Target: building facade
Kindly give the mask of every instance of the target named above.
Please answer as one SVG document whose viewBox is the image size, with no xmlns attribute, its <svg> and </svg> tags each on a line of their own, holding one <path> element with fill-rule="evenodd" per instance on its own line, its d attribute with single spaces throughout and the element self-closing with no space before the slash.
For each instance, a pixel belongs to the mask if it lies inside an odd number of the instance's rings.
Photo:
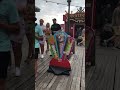
<svg viewBox="0 0 120 90">
<path fill-rule="evenodd" d="M 79 27 L 84 27 L 85 23 L 85 12 L 83 11 L 77 11 L 77 12 L 72 14 L 71 12 L 70 17 L 70 31 L 69 32 L 72 37 L 76 37 L 76 33 L 77 29 L 81 28 Z M 63 14 L 64 27 L 66 32 L 68 31 L 68 14 L 67 12 L 64 16 Z"/>
</svg>

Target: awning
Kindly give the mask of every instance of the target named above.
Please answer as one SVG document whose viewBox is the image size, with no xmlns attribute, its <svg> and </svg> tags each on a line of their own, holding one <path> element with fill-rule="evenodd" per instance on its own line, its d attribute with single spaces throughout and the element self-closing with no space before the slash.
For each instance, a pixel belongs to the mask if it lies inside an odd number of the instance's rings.
<svg viewBox="0 0 120 90">
<path fill-rule="evenodd" d="M 35 12 L 40 12 L 40 7 L 39 9 L 36 5 L 35 7 Z"/>
</svg>

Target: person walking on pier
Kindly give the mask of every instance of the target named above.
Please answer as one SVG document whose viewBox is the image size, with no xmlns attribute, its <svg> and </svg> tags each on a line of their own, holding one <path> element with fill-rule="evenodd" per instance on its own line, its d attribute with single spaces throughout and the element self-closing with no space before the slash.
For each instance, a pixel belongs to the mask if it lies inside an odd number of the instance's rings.
<svg viewBox="0 0 120 90">
<path fill-rule="evenodd" d="M 6 86 L 7 71 L 9 63 L 11 60 L 11 44 L 9 35 L 12 33 L 19 33 L 19 23 L 18 25 L 19 19 L 18 12 L 15 4 L 13 0 L 0 0 L 0 90 L 6 90 L 5 84 Z"/>
</svg>

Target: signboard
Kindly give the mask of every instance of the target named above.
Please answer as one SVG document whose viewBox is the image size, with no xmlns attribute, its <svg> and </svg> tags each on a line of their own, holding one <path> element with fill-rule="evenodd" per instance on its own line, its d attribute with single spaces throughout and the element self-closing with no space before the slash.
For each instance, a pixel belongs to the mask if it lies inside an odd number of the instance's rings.
<svg viewBox="0 0 120 90">
<path fill-rule="evenodd" d="M 85 13 L 84 12 L 78 13 L 80 12 L 74 14 L 70 14 L 70 20 L 77 22 L 84 22 L 85 20 Z M 63 16 L 63 21 L 67 21 L 67 16 L 68 14 L 64 15 Z"/>
<path fill-rule="evenodd" d="M 85 18 L 85 13 L 77 13 L 75 14 L 70 14 L 70 19 L 80 20 L 84 20 Z"/>
</svg>

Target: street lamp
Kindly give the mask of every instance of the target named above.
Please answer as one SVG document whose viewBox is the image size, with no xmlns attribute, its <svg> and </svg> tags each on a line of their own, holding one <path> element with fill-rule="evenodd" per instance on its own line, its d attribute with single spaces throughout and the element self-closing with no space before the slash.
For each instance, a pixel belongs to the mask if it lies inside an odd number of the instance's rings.
<svg viewBox="0 0 120 90">
<path fill-rule="evenodd" d="M 68 28 L 67 33 L 70 34 L 70 6 L 71 0 L 67 0 L 68 4 Z"/>
<path fill-rule="evenodd" d="M 40 12 L 41 9 L 36 6 L 35 7 L 35 12 Z"/>
</svg>

